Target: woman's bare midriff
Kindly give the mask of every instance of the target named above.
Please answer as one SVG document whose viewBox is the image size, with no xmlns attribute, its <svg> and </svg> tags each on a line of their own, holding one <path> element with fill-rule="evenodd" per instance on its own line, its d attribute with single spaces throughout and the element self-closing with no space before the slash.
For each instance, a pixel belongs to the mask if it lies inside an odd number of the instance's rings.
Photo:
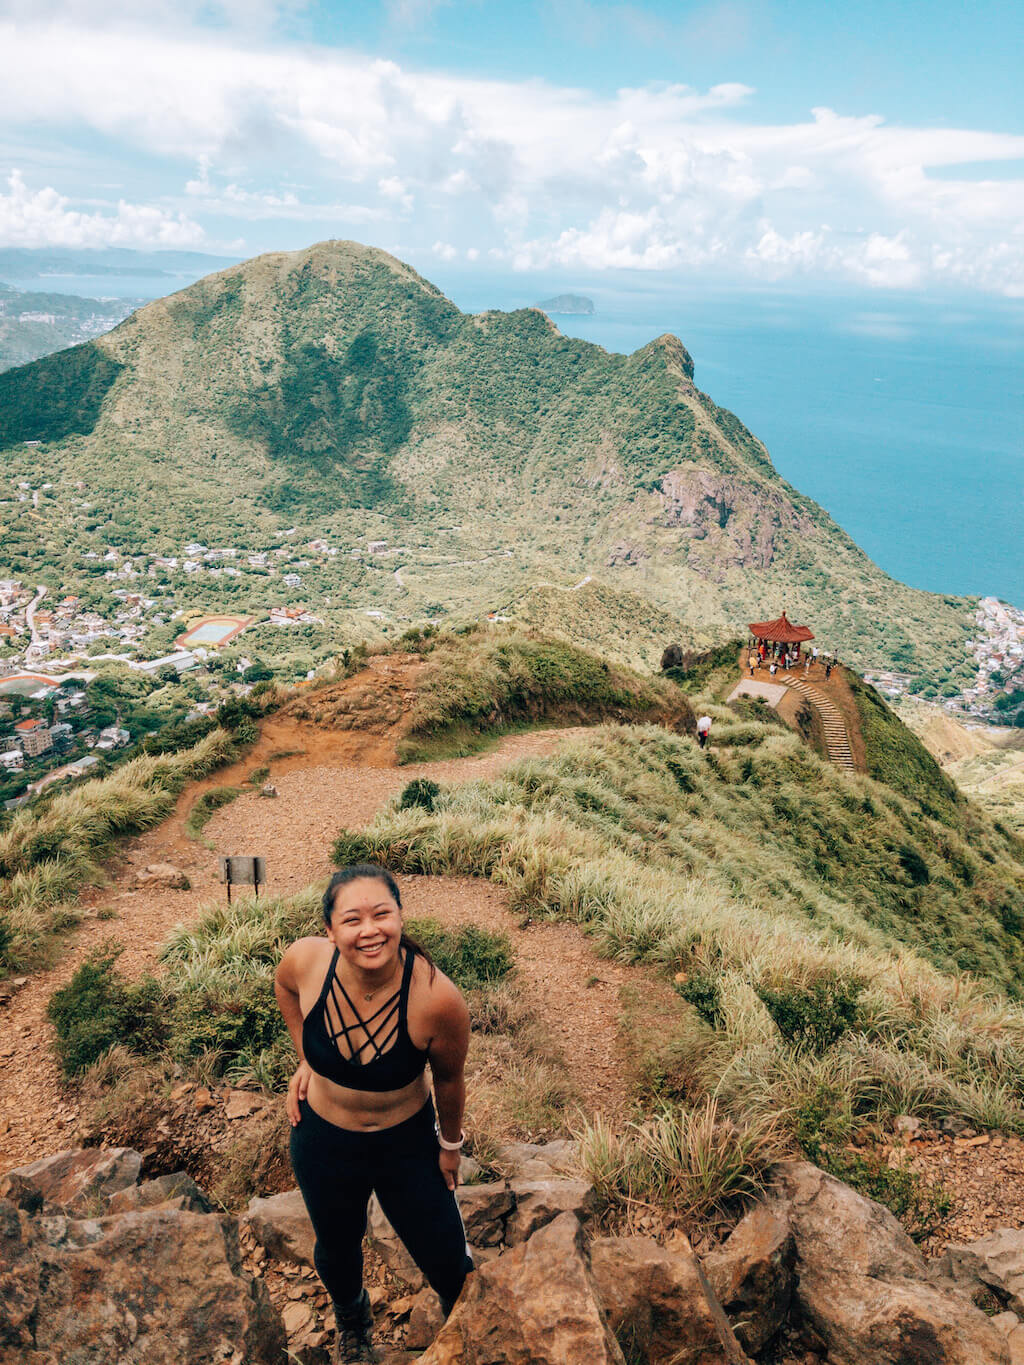
<svg viewBox="0 0 1024 1365">
<path fill-rule="evenodd" d="M 429 1086 L 425 1072 L 401 1090 L 386 1092 L 359 1091 L 340 1086 L 314 1072 L 310 1078 L 307 1095 L 307 1103 L 320 1117 L 339 1127 L 356 1131 L 372 1132 L 395 1126 L 418 1113 L 429 1097 Z"/>
</svg>

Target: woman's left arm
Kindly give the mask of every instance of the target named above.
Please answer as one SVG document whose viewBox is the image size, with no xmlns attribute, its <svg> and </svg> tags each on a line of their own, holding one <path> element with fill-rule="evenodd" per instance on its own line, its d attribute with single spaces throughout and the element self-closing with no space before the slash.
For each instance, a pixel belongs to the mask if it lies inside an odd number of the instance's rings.
<svg viewBox="0 0 1024 1365">
<path fill-rule="evenodd" d="M 447 1141 L 456 1142 L 461 1138 L 465 1101 L 465 1082 L 464 1071 L 470 1034 L 469 1012 L 461 995 L 451 983 L 444 982 L 446 988 L 438 1005 L 437 1023 L 429 1047 L 429 1055 L 440 1134 Z M 461 1151 L 449 1151 L 442 1148 L 439 1155 L 439 1165 L 450 1190 L 456 1189 Z"/>
</svg>

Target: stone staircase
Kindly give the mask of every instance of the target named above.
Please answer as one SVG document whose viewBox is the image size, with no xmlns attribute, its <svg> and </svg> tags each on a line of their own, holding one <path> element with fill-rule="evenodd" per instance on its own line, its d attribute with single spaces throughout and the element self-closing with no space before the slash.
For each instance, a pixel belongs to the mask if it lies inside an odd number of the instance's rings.
<svg viewBox="0 0 1024 1365">
<path fill-rule="evenodd" d="M 817 688 L 801 679 L 781 673 L 773 680 L 799 691 L 818 712 L 822 722 L 829 759 L 839 767 L 852 773 L 856 771 L 848 732 L 841 711 L 829 697 Z"/>
</svg>

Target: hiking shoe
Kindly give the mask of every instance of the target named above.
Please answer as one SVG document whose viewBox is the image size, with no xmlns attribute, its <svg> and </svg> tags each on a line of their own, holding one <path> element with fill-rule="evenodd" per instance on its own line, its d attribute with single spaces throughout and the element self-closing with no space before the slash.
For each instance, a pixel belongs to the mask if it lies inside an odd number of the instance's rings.
<svg viewBox="0 0 1024 1365">
<path fill-rule="evenodd" d="M 368 1294 L 364 1289 L 355 1309 L 349 1312 L 341 1312 L 335 1304 L 337 1331 L 331 1360 L 333 1365 L 362 1365 L 380 1361 L 372 1342 L 373 1319 Z"/>
</svg>

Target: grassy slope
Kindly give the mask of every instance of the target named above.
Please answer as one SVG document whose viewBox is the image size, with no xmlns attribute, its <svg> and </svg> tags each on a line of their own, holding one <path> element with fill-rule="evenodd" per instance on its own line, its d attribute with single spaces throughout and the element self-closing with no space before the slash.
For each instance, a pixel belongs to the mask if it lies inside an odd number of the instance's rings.
<svg viewBox="0 0 1024 1365">
<path fill-rule="evenodd" d="M 118 836 L 142 831 L 160 822 L 173 808 L 176 796 L 186 782 L 203 776 L 229 761 L 236 753 L 230 733 L 216 729 L 190 749 L 165 756 L 138 756 L 105 778 L 91 781 L 59 794 L 39 810 L 28 808 L 18 812 L 0 835 L 0 969 L 24 968 L 35 963 L 47 938 L 75 921 L 72 903 L 83 885 L 100 875 L 100 863 Z"/>
<path fill-rule="evenodd" d="M 904 724 L 876 690 L 851 671 L 846 669 L 844 675 L 853 693 L 860 719 L 868 772 L 872 777 L 907 796 L 919 801 L 924 809 L 948 821 L 957 821 L 957 805 L 961 802 L 954 783 L 947 777 L 926 747 L 908 726 Z"/>
<path fill-rule="evenodd" d="M 407 737 L 398 747 L 402 761 L 419 761 L 426 757 L 471 752 L 486 737 L 541 720 L 588 723 L 607 718 L 635 721 L 654 721 L 693 733 L 695 722 L 689 702 L 674 684 L 661 678 L 646 678 L 622 665 L 616 666 L 566 642 L 514 631 L 474 632 L 463 638 L 443 638 L 431 652 L 409 719 Z"/>
<path fill-rule="evenodd" d="M 638 593 L 610 588 L 604 583 L 592 581 L 580 587 L 564 588 L 546 585 L 535 586 L 502 610 L 519 626 L 584 645 L 609 660 L 651 672 L 658 670 L 666 644 L 678 643 L 685 649 L 704 650 L 717 642 L 716 633 L 693 625 L 659 608 Z"/>
<path fill-rule="evenodd" d="M 970 805 L 959 806 L 954 824 L 931 818 L 913 801 L 867 778 L 852 778 L 815 758 L 797 738 L 714 707 L 717 734 L 710 760 L 688 739 L 653 729 L 604 728 L 548 759 L 522 763 L 498 779 L 445 792 L 433 811 L 388 809 L 366 833 L 341 835 L 338 860 L 374 857 L 399 870 L 482 874 L 509 888 L 514 904 L 528 914 L 564 916 L 589 925 L 606 953 L 663 964 L 693 985 L 703 1005 L 660 1063 L 663 1090 L 692 1099 L 715 1089 L 737 1116 L 780 1117 L 795 1131 L 817 1104 L 852 1122 L 857 1114 L 962 1112 L 974 1121 L 1024 1131 L 1020 1065 L 1024 1058 L 1024 1010 L 1008 1001 L 1024 993 L 1024 872 L 1013 845 Z M 819 1020 L 804 1043 L 781 1029 L 776 1018 Z M 985 979 L 974 985 L 965 970 Z"/>
<path fill-rule="evenodd" d="M 67 508 L 81 479 L 97 505 L 88 522 L 97 538 L 140 548 L 173 549 L 191 537 L 243 545 L 290 525 L 347 540 L 376 535 L 410 547 L 402 585 L 385 569 L 339 559 L 331 568 L 333 607 L 363 605 L 366 597 L 413 620 L 433 606 L 477 610 L 507 602 L 510 586 L 579 577 L 592 570 L 691 622 L 735 628 L 784 604 L 851 659 L 939 669 L 962 654 L 966 603 L 904 588 L 882 574 L 822 511 L 778 478 L 760 441 L 693 387 L 690 358 L 675 338 L 662 338 L 627 358 L 560 335 L 539 312 L 464 316 L 416 273 L 382 252 L 330 242 L 303 252 L 262 257 L 148 306 L 101 340 L 1 376 L 8 439 L 40 436 L 52 443 L 30 455 L 56 485 L 55 502 Z M 30 456 L 14 446 L 9 457 L 17 474 Z M 631 564 L 614 552 L 624 543 L 636 548 Z M 223 581 L 209 591 L 232 596 L 238 589 Z M 665 490 L 674 470 L 682 501 Z"/>
</svg>

